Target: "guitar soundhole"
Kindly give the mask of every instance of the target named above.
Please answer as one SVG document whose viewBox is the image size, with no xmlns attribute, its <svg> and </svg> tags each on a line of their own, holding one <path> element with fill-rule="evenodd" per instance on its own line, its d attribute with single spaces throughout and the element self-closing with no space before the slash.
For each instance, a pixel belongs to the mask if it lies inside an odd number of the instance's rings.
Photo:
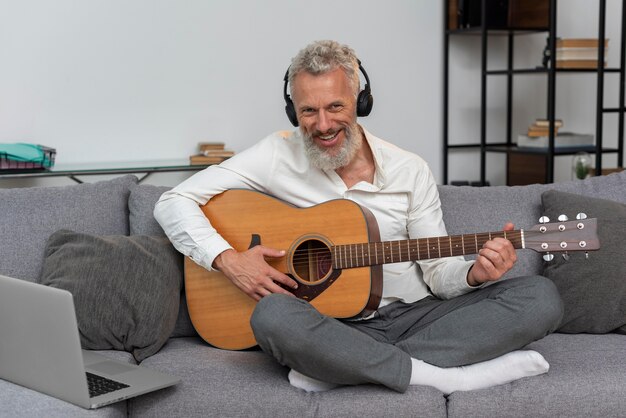
<svg viewBox="0 0 626 418">
<path fill-rule="evenodd" d="M 312 239 L 301 242 L 296 248 L 293 255 L 292 262 L 293 271 L 297 277 L 304 282 L 314 283 L 324 279 L 328 275 L 332 268 L 332 261 L 331 252 L 327 245 L 323 242 L 315 239 Z"/>
</svg>

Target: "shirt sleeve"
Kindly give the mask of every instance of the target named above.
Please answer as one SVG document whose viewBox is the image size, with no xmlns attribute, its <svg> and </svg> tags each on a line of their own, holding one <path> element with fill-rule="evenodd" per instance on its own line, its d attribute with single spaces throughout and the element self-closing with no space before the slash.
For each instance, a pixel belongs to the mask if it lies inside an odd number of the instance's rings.
<svg viewBox="0 0 626 418">
<path fill-rule="evenodd" d="M 212 197 L 229 189 L 247 189 L 264 191 L 263 184 L 267 184 L 267 178 L 269 174 L 268 165 L 272 160 L 271 141 L 261 141 L 260 143 L 218 165 L 208 167 L 192 176 L 161 196 L 155 206 L 154 216 L 176 249 L 208 270 L 213 270 L 212 264 L 216 257 L 224 251 L 233 247 L 220 236 L 201 210 L 201 206 L 207 203 Z"/>
<path fill-rule="evenodd" d="M 448 236 L 443 220 L 440 201 L 436 183 L 429 168 L 425 166 L 423 171 L 416 181 L 408 222 L 409 235 L 411 239 L 443 236 Z M 420 261 L 418 263 L 423 273 L 423 279 L 435 296 L 444 299 L 449 299 L 469 292 L 477 288 L 467 284 L 467 275 L 474 261 L 467 261 L 462 257 L 448 257 L 443 258 Z"/>
</svg>

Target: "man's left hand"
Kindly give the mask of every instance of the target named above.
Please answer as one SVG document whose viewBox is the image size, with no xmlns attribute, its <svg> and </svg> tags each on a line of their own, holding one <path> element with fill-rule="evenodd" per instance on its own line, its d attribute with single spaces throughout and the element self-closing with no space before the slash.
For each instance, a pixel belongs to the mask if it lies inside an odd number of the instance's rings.
<svg viewBox="0 0 626 418">
<path fill-rule="evenodd" d="M 470 269 L 467 276 L 467 281 L 470 286 L 478 286 L 489 281 L 497 281 L 508 271 L 512 268 L 517 259 L 516 252 L 512 244 L 509 240 L 500 237 L 487 241 L 480 250 L 477 258 L 474 264 Z M 510 231 L 514 229 L 513 223 L 507 223 L 502 230 L 506 231 Z"/>
</svg>

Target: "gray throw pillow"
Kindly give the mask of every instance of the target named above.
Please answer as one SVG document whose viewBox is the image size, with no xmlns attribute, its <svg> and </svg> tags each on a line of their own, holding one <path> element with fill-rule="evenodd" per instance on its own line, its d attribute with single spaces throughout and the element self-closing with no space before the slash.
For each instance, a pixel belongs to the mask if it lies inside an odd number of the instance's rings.
<svg viewBox="0 0 626 418">
<path fill-rule="evenodd" d="M 130 235 L 142 235 L 161 236 L 165 237 L 165 233 L 153 216 L 154 206 L 163 193 L 171 189 L 170 187 L 158 186 L 142 184 L 135 184 L 130 187 L 131 192 L 128 201 L 129 213 Z M 181 292 L 180 307 L 177 322 L 171 337 L 189 337 L 198 336 L 189 317 L 183 283 L 183 288 Z"/>
<path fill-rule="evenodd" d="M 82 346 L 86 349 L 102 350 L 107 349 L 123 350 L 132 353 L 138 363 L 156 353 L 165 343 L 173 331 L 178 313 L 183 273 L 183 258 L 165 237 L 115 235 L 111 236 L 99 236 L 65 230 L 59 230 L 50 236 L 45 251 L 45 257 L 41 280 L 43 284 L 67 290 L 73 293 Z"/>
<path fill-rule="evenodd" d="M 568 262 L 558 255 L 552 262 L 545 263 L 544 275 L 552 280 L 556 285 L 564 302 L 565 314 L 558 331 L 566 333 L 605 333 L 618 330 L 626 324 L 626 244 L 624 240 L 626 233 L 626 205 L 617 202 L 551 190 L 542 194 L 544 213 L 554 221 L 561 214 L 566 214 L 572 220 L 578 212 L 586 213 L 588 217 L 598 219 L 598 236 L 600 240 L 601 249 L 589 253 L 589 258 L 585 259 L 584 253 L 571 253 Z"/>
</svg>

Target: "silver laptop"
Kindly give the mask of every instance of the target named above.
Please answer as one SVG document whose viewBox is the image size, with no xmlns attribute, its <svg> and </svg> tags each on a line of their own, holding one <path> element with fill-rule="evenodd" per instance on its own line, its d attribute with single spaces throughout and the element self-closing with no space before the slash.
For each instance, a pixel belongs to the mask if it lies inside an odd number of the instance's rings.
<svg viewBox="0 0 626 418">
<path fill-rule="evenodd" d="M 89 409 L 96 408 L 179 383 L 179 378 L 138 366 L 111 359 L 93 352 L 81 349 L 72 295 L 67 291 L 0 275 L 0 378 Z M 95 388 L 88 386 L 88 380 L 95 381 Z"/>
</svg>

